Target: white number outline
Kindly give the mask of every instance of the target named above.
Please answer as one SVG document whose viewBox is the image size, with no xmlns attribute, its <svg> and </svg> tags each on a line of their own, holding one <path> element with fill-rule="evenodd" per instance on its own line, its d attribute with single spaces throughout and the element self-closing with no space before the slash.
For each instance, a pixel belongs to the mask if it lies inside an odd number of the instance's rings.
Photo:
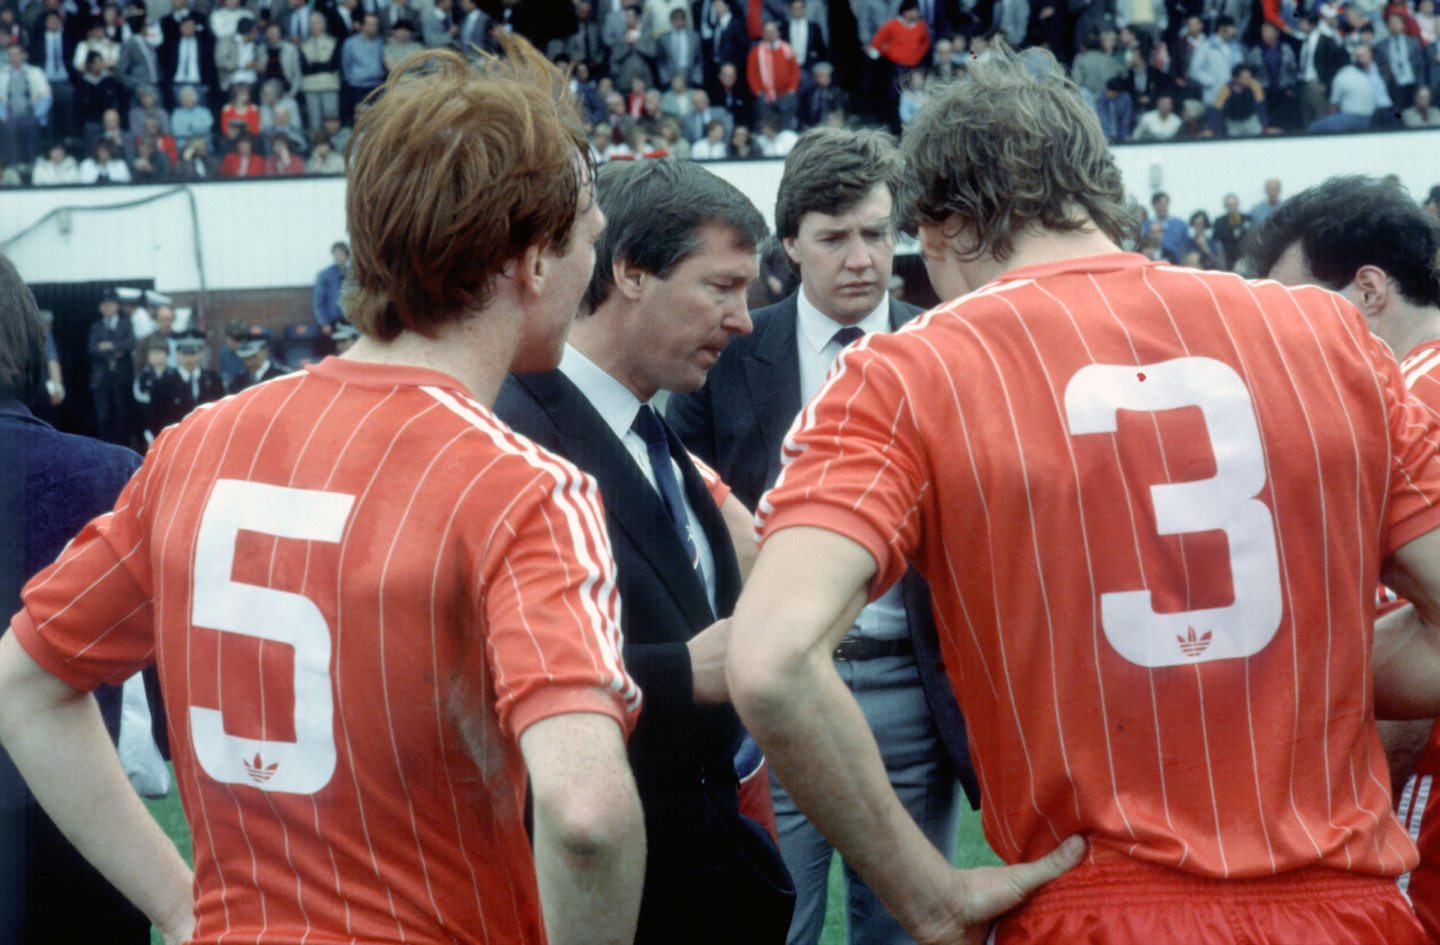
<svg viewBox="0 0 1440 945">
<path fill-rule="evenodd" d="M 1119 409 L 1152 412 L 1194 406 L 1202 411 L 1215 463 L 1215 474 L 1207 479 L 1149 486 L 1158 534 L 1172 535 L 1219 530 L 1228 541 L 1234 600 L 1228 606 L 1157 614 L 1149 590 L 1110 591 L 1101 593 L 1101 622 L 1107 640 L 1125 660 L 1152 668 L 1248 657 L 1260 651 L 1274 638 L 1284 613 L 1273 515 L 1259 497 L 1267 481 L 1262 441 L 1252 399 L 1241 377 L 1224 362 L 1204 357 L 1186 357 L 1153 364 L 1136 366 L 1090 364 L 1077 372 L 1067 385 L 1064 398 L 1069 430 L 1073 436 L 1116 432 Z"/>
<path fill-rule="evenodd" d="M 191 625 L 284 644 L 293 647 L 294 742 L 252 739 L 226 733 L 221 710 L 191 705 L 188 710 L 192 741 L 200 767 L 212 778 L 222 783 L 247 785 L 265 791 L 312 795 L 327 786 L 336 766 L 330 629 L 319 607 L 304 595 L 233 581 L 237 534 L 243 530 L 277 537 L 335 543 L 341 539 L 355 496 L 224 479 L 216 482 L 201 517 L 196 552 L 191 612 Z"/>
</svg>

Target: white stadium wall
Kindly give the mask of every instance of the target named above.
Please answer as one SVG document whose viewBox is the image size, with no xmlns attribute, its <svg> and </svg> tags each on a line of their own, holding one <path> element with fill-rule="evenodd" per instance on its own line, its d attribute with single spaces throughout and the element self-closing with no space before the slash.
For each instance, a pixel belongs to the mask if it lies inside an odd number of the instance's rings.
<svg viewBox="0 0 1440 945">
<path fill-rule="evenodd" d="M 153 277 L 157 286 L 170 292 L 213 291 L 310 285 L 317 271 L 328 263 L 328 245 L 344 236 L 344 181 L 338 177 L 261 182 L 223 181 L 187 187 L 60 188 L 0 191 L 0 245 L 31 283 L 60 283 Z M 1440 130 L 1321 138 L 1307 137 L 1130 145 L 1115 149 L 1128 192 L 1143 201 L 1157 188 L 1170 192 L 1172 211 L 1183 216 L 1200 207 L 1215 215 L 1226 192 L 1236 191 L 1247 208 L 1259 199 L 1265 178 L 1280 177 L 1288 195 L 1338 173 L 1394 174 L 1419 198 L 1440 179 Z M 743 190 L 770 218 L 782 169 L 781 161 L 718 162 L 709 166 Z"/>
</svg>

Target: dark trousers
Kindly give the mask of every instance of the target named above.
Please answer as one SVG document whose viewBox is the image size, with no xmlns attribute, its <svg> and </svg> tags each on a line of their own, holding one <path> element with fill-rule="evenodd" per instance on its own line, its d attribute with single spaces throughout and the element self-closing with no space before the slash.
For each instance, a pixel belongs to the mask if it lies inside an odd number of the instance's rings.
<svg viewBox="0 0 1440 945">
<path fill-rule="evenodd" d="M 19 118 L 10 118 L 0 123 L 0 135 L 3 135 L 5 161 L 8 166 L 32 163 L 39 153 L 40 143 L 40 128 L 38 120 L 32 115 Z"/>
<path fill-rule="evenodd" d="M 129 420 L 129 410 L 132 397 L 129 382 L 117 375 L 104 377 L 92 386 L 93 402 L 95 414 L 97 437 L 108 442 L 129 446 L 130 425 Z"/>
<path fill-rule="evenodd" d="M 21 945 L 45 943 L 104 943 L 116 945 L 149 945 L 151 923 L 80 855 L 33 799 L 17 808 L 0 804 L 0 941 Z"/>
<path fill-rule="evenodd" d="M 75 124 L 75 95 L 73 86 L 67 81 L 59 82 L 52 80 L 51 85 L 53 103 L 46 135 L 48 142 L 62 141 L 75 135 L 77 131 Z"/>
<path fill-rule="evenodd" d="M 343 82 L 340 93 L 340 114 L 342 125 L 347 126 L 353 126 L 356 106 L 379 86 L 355 86 Z"/>
</svg>

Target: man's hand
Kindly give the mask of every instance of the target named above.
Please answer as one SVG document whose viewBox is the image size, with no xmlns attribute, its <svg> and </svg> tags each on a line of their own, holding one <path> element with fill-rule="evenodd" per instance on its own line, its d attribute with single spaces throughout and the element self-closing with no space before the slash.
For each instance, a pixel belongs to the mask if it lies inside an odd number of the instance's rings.
<svg viewBox="0 0 1440 945">
<path fill-rule="evenodd" d="M 730 702 L 729 689 L 725 673 L 725 663 L 730 637 L 730 620 L 726 618 L 718 621 L 689 640 L 687 646 L 691 661 L 693 699 L 696 704 L 725 704 Z"/>
<path fill-rule="evenodd" d="M 953 871 L 954 895 L 949 905 L 952 910 L 932 917 L 909 929 L 919 945 L 982 945 L 994 921 L 1021 903 L 1037 889 L 1080 863 L 1087 847 L 1081 837 L 1073 836 L 1044 857 L 1033 862 L 1004 867 L 987 867 Z"/>
</svg>

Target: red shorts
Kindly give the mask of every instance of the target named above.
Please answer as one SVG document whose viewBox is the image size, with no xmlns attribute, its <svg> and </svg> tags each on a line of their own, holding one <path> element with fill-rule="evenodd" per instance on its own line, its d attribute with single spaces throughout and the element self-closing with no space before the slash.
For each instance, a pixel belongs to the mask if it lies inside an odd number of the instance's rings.
<svg viewBox="0 0 1440 945">
<path fill-rule="evenodd" d="M 1401 878 L 1400 885 L 1408 894 L 1424 929 L 1433 943 L 1440 943 L 1440 787 L 1436 772 L 1440 770 L 1440 723 L 1433 730 L 1415 772 L 1403 787 L 1396 811 L 1418 848 L 1421 860 L 1412 872 Z"/>
<path fill-rule="evenodd" d="M 1251 945 L 1426 945 L 1426 937 L 1393 878 L 1363 876 L 1320 867 L 1260 879 L 1238 880 L 1205 879 L 1168 868 L 1131 861 L 1111 861 L 1096 866 L 1086 863 L 1040 890 L 1023 906 L 1005 917 L 995 928 L 995 944 L 1052 943 L 1059 945 L 1099 945 L 1103 943 L 1185 943 Z"/>
</svg>

